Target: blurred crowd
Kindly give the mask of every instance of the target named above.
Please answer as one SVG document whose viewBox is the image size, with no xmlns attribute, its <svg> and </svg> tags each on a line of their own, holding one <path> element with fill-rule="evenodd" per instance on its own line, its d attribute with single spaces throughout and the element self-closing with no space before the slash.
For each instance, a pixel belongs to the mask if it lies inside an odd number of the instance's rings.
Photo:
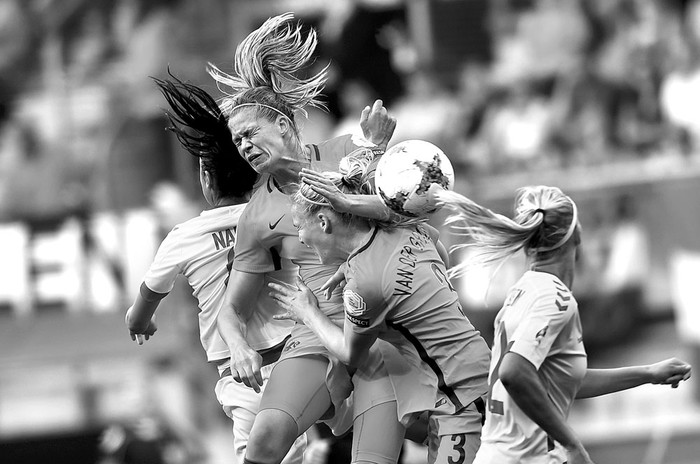
<svg viewBox="0 0 700 464">
<path fill-rule="evenodd" d="M 458 177 L 466 179 L 498 174 L 593 165 L 658 156 L 690 157 L 697 151 L 700 134 L 697 99 L 700 87 L 700 9 L 696 0 L 472 0 L 460 2 L 424 2 L 433 12 L 417 24 L 411 1 L 347 0 L 324 5 L 311 1 L 296 1 L 298 17 L 318 30 L 321 43 L 318 64 L 331 63 L 331 79 L 326 91 L 328 111 L 311 113 L 304 129 L 310 142 L 357 129 L 359 110 L 375 98 L 382 98 L 399 123 L 392 143 L 411 138 L 426 139 L 442 147 L 458 168 Z M 266 17 L 291 6 L 281 3 L 208 0 L 198 3 L 175 1 L 31 1 L 3 0 L 0 4 L 0 67 L 3 76 L 0 80 L 0 218 L 53 214 L 78 208 L 119 209 L 146 203 L 146 195 L 135 195 L 160 180 L 191 181 L 192 167 L 163 133 L 162 102 L 149 76 L 165 76 L 169 67 L 178 76 L 217 91 L 205 68 L 208 60 L 226 68 L 236 42 Z M 459 30 L 460 16 L 455 13 L 452 23 L 442 28 L 439 13 L 447 4 L 469 21 Z"/>
</svg>

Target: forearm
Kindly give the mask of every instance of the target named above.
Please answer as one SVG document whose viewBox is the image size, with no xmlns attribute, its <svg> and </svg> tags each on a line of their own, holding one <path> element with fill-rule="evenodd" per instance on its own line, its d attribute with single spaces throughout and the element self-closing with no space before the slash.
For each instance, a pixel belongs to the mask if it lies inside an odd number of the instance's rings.
<svg viewBox="0 0 700 464">
<path fill-rule="evenodd" d="M 377 195 L 348 195 L 349 204 L 346 211 L 355 215 L 378 220 L 385 221 L 389 220 L 397 214 L 390 210 Z"/>
<path fill-rule="evenodd" d="M 550 399 L 540 379 L 534 366 L 528 361 L 516 354 L 508 354 L 507 357 L 517 356 L 521 359 L 516 363 L 511 363 L 512 368 L 508 372 L 501 374 L 501 379 L 505 388 L 514 401 L 523 411 L 526 415 L 536 423 L 552 438 L 570 450 L 583 448 L 581 441 L 576 435 L 571 427 L 567 424 L 566 419 L 556 408 Z M 501 369 L 507 368 L 505 358 Z"/>
<path fill-rule="evenodd" d="M 651 382 L 653 380 L 648 366 L 633 366 L 628 367 L 609 369 L 588 369 L 576 397 L 578 399 L 594 397 L 632 388 Z"/>
<path fill-rule="evenodd" d="M 309 312 L 303 320 L 304 324 L 315 333 L 323 345 L 344 364 L 349 364 L 350 358 L 350 352 L 349 348 L 346 344 L 343 329 L 335 324 L 318 308 L 314 308 L 314 310 Z"/>
<path fill-rule="evenodd" d="M 246 335 L 247 328 L 246 323 L 240 315 L 231 305 L 224 305 L 217 318 L 217 331 L 232 352 L 238 347 L 243 346 L 248 346 Z"/>
<path fill-rule="evenodd" d="M 127 327 L 130 331 L 137 333 L 142 332 L 146 330 L 160 302 L 167 294 L 155 293 L 147 287 L 143 282 L 133 304 L 127 312 L 125 319 Z"/>
</svg>

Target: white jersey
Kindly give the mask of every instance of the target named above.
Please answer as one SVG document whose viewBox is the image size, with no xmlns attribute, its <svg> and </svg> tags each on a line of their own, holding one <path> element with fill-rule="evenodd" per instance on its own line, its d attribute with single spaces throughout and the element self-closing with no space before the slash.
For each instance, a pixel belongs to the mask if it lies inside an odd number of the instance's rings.
<svg viewBox="0 0 700 464">
<path fill-rule="evenodd" d="M 223 302 L 229 273 L 233 262 L 236 227 L 245 204 L 213 208 L 203 212 L 198 216 L 174 227 L 163 241 L 144 279 L 145 285 L 154 292 L 164 294 L 171 292 L 178 274 L 184 275 L 192 288 L 199 305 L 200 340 L 207 354 L 208 361 L 222 360 L 230 356 L 227 345 L 217 332 L 216 321 L 218 313 Z M 260 350 L 272 347 L 282 342 L 289 334 L 295 322 L 287 320 L 279 321 L 272 318 L 274 314 L 282 313 L 281 308 L 269 297 L 266 285 L 252 304 L 256 306 L 247 325 L 246 339 L 253 349 Z M 273 278 L 288 282 L 293 276 L 293 266 L 285 266 L 288 270 L 273 271 L 266 275 L 266 284 Z"/>
<path fill-rule="evenodd" d="M 566 453 L 562 446 L 554 441 L 531 419 L 519 408 L 508 394 L 498 377 L 500 363 L 507 352 L 517 353 L 532 363 L 537 369 L 549 397 L 561 414 L 566 417 L 586 372 L 587 359 L 582 340 L 582 332 L 577 303 L 570 291 L 556 276 L 548 273 L 529 271 L 510 289 L 503 307 L 495 319 L 495 332 L 490 371 L 487 417 L 482 433 L 482 443 L 475 460 L 475 464 L 497 463 L 501 464 L 520 463 L 565 463 Z"/>
</svg>

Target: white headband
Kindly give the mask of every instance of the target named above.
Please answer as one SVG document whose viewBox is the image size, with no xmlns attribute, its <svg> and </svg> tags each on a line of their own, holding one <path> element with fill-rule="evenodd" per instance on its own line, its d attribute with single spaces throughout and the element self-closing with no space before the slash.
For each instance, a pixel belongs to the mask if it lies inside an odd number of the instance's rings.
<svg viewBox="0 0 700 464">
<path fill-rule="evenodd" d="M 260 103 L 244 103 L 237 105 L 231 110 L 232 112 L 239 108 L 249 106 L 259 106 L 267 108 L 272 110 L 283 116 L 291 121 L 291 119 L 286 115 L 282 112 L 276 108 L 272 107 L 272 106 Z"/>
<path fill-rule="evenodd" d="M 546 252 L 554 250 L 560 247 L 566 243 L 570 239 L 574 232 L 578 222 L 578 213 L 576 204 L 568 197 L 567 198 L 571 203 L 573 212 L 572 217 L 572 221 L 565 235 L 558 242 L 551 246 L 545 247 L 538 247 L 533 251 L 540 252 Z"/>
</svg>

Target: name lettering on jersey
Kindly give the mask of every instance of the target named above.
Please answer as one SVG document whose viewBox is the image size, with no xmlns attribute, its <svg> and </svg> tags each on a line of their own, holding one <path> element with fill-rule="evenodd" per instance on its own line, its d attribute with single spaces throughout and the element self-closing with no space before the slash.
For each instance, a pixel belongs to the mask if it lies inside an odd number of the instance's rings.
<svg viewBox="0 0 700 464">
<path fill-rule="evenodd" d="M 565 287 L 555 283 L 555 288 L 557 289 L 557 293 L 555 301 L 556 306 L 558 307 L 559 311 L 565 311 L 568 307 L 568 302 L 570 301 L 571 297 L 569 290 Z"/>
<path fill-rule="evenodd" d="M 223 248 L 227 248 L 234 244 L 235 238 L 234 232 L 230 228 L 225 230 L 212 233 L 212 237 L 217 251 Z"/>
<path fill-rule="evenodd" d="M 396 271 L 395 285 L 393 296 L 406 296 L 411 294 L 413 286 L 414 275 L 413 270 L 416 266 L 418 258 L 416 252 L 423 250 L 430 239 L 430 237 L 424 229 L 416 227 L 408 238 L 408 244 L 403 246 L 399 252 L 398 265 Z"/>
<path fill-rule="evenodd" d="M 504 304 L 504 306 L 510 306 L 514 305 L 521 296 L 525 293 L 524 290 L 520 289 L 513 289 L 508 295 L 506 300 Z"/>
</svg>

